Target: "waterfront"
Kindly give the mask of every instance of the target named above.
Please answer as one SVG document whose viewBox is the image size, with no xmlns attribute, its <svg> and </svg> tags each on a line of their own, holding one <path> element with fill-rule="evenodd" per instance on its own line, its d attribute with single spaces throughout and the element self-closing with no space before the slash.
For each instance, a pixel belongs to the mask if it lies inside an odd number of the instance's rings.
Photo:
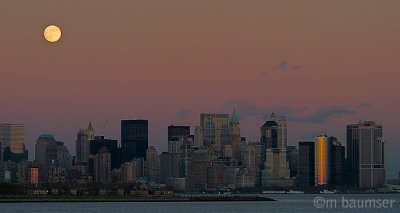
<svg viewBox="0 0 400 213">
<path fill-rule="evenodd" d="M 200 212 L 256 212 L 277 212 L 286 213 L 296 211 L 296 213 L 303 212 L 322 212 L 320 211 L 334 212 L 338 211 L 343 212 L 400 212 L 400 194 L 270 194 L 268 195 L 261 195 L 277 200 L 276 202 L 250 202 L 246 201 L 230 202 L 153 202 L 150 203 L 146 202 L 76 202 L 68 203 L 62 202 L 40 203 L 2 203 L 0 212 L 92 212 L 108 212 L 112 211 L 113 213 L 122 212 L 189 212 L 193 213 Z M 342 202 L 343 198 L 350 200 L 354 199 L 361 200 L 372 200 L 376 199 L 381 200 L 395 200 L 391 208 L 357 208 L 343 207 Z M 321 208 L 316 208 L 314 202 L 316 198 L 322 198 L 326 200 L 337 200 L 336 206 L 328 206 Z"/>
</svg>

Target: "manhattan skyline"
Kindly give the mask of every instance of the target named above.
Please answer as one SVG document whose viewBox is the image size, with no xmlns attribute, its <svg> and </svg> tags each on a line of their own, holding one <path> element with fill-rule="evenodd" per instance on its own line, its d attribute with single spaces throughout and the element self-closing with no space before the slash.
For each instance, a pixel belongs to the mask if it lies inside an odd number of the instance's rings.
<svg viewBox="0 0 400 213">
<path fill-rule="evenodd" d="M 255 1 L 243 3 L 239 1 L 206 1 L 196 2 L 174 1 L 137 2 L 125 1 L 114 3 L 102 0 L 81 2 L 47 1 L 6 1 L 1 3 L 0 15 L 2 48 L 0 59 L 2 78 L 0 78 L 1 100 L 0 123 L 25 123 L 26 138 L 25 143 L 32 160 L 35 141 L 40 135 L 46 133 L 54 135 L 57 140 L 64 141 L 74 156 L 74 146 L 78 129 L 86 127 L 88 122 L 92 120 L 97 135 L 103 128 L 103 124 L 109 121 L 101 134 L 120 141 L 120 119 L 149 119 L 149 145 L 155 145 L 160 152 L 167 149 L 167 128 L 170 124 L 191 126 L 193 135 L 194 126 L 199 125 L 199 114 L 203 112 L 231 113 L 235 107 L 241 123 L 242 135 L 252 141 L 260 141 L 259 128 L 272 113 L 285 116 L 288 123 L 288 145 L 297 145 L 298 141 L 313 140 L 320 132 L 333 135 L 346 146 L 346 124 L 355 123 L 361 120 L 373 120 L 385 126 L 383 136 L 386 143 L 388 178 L 397 177 L 400 167 L 396 164 L 400 159 L 397 153 L 400 148 L 396 126 L 399 119 L 400 97 L 396 93 L 400 88 L 397 82 L 398 68 L 400 27 L 398 10 L 400 6 L 399 1 L 385 1 L 378 4 L 373 1 L 330 2 L 304 1 Z M 43 29 L 50 24 L 57 24 L 63 31 L 63 36 L 59 42 L 51 44 L 43 40 Z"/>
</svg>

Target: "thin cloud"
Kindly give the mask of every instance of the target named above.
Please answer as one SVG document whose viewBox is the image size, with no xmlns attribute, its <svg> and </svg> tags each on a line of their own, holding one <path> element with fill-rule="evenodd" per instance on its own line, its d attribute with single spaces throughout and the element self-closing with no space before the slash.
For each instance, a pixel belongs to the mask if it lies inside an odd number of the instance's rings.
<svg viewBox="0 0 400 213">
<path fill-rule="evenodd" d="M 288 66 L 288 60 L 285 59 L 274 66 L 272 67 L 272 71 L 283 71 L 287 70 Z"/>
<path fill-rule="evenodd" d="M 358 109 L 367 108 L 372 106 L 372 103 L 367 101 L 366 101 L 364 102 L 363 102 L 358 105 L 357 106 Z"/>
<path fill-rule="evenodd" d="M 287 120 L 299 123 L 304 123 L 319 124 L 327 122 L 331 118 L 339 117 L 347 115 L 355 114 L 356 112 L 352 109 L 346 106 L 337 105 L 337 106 L 322 107 L 308 115 L 304 116 L 298 116 L 296 112 L 307 110 L 304 107 L 299 110 L 287 105 L 283 105 L 272 107 L 260 107 L 255 104 L 243 99 L 234 99 L 228 101 L 221 107 L 221 111 L 228 112 L 235 107 L 239 115 L 243 118 L 254 118 L 262 120 L 266 120 L 270 117 L 271 113 L 275 113 L 277 115 L 285 116 Z"/>
<path fill-rule="evenodd" d="M 192 112 L 190 110 L 182 109 L 183 110 L 179 110 L 176 115 L 180 118 L 183 119 L 187 118 Z"/>
</svg>

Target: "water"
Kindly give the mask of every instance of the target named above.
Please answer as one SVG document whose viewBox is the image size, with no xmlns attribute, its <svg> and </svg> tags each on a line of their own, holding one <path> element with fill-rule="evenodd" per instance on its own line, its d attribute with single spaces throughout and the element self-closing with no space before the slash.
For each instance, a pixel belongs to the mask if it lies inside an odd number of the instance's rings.
<svg viewBox="0 0 400 213">
<path fill-rule="evenodd" d="M 365 213 L 372 212 L 400 212 L 400 194 L 339 194 L 316 195 L 312 194 L 272 194 L 268 195 L 262 195 L 278 200 L 275 202 L 104 202 L 73 202 L 69 203 L 63 202 L 51 203 L 0 203 L 0 212 L 64 212 L 68 213 L 87 212 L 113 213 L 126 212 L 183 212 L 198 213 L 227 212 L 231 213 L 238 212 L 279 212 L 284 213 L 317 212 L 361 212 Z M 354 200 L 365 204 L 363 207 L 357 206 L 349 206 Z M 379 207 L 379 203 L 383 204 L 385 199 L 388 203 L 387 208 Z M 375 202 L 375 208 L 373 208 L 371 202 Z M 318 204 L 320 208 L 314 207 Z M 392 199 L 392 206 L 389 205 Z"/>
</svg>

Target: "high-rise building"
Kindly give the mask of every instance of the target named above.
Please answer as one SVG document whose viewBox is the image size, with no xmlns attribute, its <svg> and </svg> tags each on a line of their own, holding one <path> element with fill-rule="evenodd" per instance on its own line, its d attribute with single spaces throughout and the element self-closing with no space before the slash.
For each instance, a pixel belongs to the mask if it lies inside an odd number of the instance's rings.
<svg viewBox="0 0 400 213">
<path fill-rule="evenodd" d="M 225 145 L 229 143 L 229 114 L 221 114 L 201 113 L 200 118 L 200 123 L 203 134 L 204 144 L 211 152 L 216 157 L 222 156 L 224 144 Z"/>
<path fill-rule="evenodd" d="M 315 185 L 315 143 L 313 142 L 299 142 L 299 158 L 298 175 L 296 179 L 300 187 L 305 189 L 306 188 L 311 187 Z"/>
<path fill-rule="evenodd" d="M 330 162 L 331 164 L 330 157 L 330 146 L 327 135 L 325 134 L 320 134 L 320 135 L 316 137 L 315 146 L 315 184 L 316 186 L 321 185 L 326 185 L 330 184 Z"/>
<path fill-rule="evenodd" d="M 64 145 L 64 142 L 56 142 L 57 146 L 57 159 L 58 165 L 66 171 L 68 171 L 71 169 L 72 165 L 72 157 L 67 147 L 67 146 Z"/>
<path fill-rule="evenodd" d="M 95 156 L 95 166 L 94 164 L 95 175 L 94 177 L 96 182 L 101 183 L 107 183 L 111 182 L 111 155 L 108 151 L 107 147 L 106 146 L 102 146 L 99 150 Z"/>
<path fill-rule="evenodd" d="M 121 120 L 121 147 L 126 153 L 124 161 L 130 161 L 136 158 L 146 158 L 146 151 L 148 147 L 148 120 Z"/>
<path fill-rule="evenodd" d="M 286 148 L 287 153 L 286 157 L 289 164 L 290 176 L 290 178 L 293 178 L 297 176 L 298 168 L 298 159 L 299 161 L 298 151 L 296 146 L 287 146 L 287 150 Z"/>
<path fill-rule="evenodd" d="M 229 137 L 230 142 L 229 146 L 230 145 L 232 149 L 233 158 L 237 160 L 238 161 L 240 161 L 241 157 L 241 140 L 240 127 L 239 118 L 237 114 L 235 108 L 234 110 L 231 116 L 230 115 L 229 129 L 229 133 L 230 139 Z"/>
<path fill-rule="evenodd" d="M 168 141 L 170 141 L 174 138 L 185 137 L 189 137 L 190 135 L 190 126 L 177 126 L 172 125 L 168 126 Z"/>
<path fill-rule="evenodd" d="M 91 121 L 86 129 L 83 129 L 79 130 L 77 134 L 76 147 L 76 161 L 80 163 L 82 162 L 86 162 L 88 157 L 90 153 L 90 141 L 94 139 L 94 132 Z"/>
<path fill-rule="evenodd" d="M 37 184 L 39 181 L 39 168 L 33 168 L 35 167 L 29 169 L 29 182 L 32 184 Z"/>
<path fill-rule="evenodd" d="M 264 186 L 268 186 L 272 187 L 277 186 L 289 186 L 293 184 L 290 180 L 290 173 L 289 166 L 286 155 L 287 155 L 286 149 L 287 145 L 287 122 L 283 116 L 277 123 L 275 120 L 275 116 L 272 112 L 271 120 L 266 122 L 261 128 L 261 134 L 262 148 L 266 147 L 265 148 L 265 154 L 262 153 L 262 157 L 265 156 L 261 178 L 262 179 L 261 184 Z"/>
<path fill-rule="evenodd" d="M 179 154 L 175 153 L 173 153 L 163 152 L 160 156 L 160 183 L 165 184 L 167 183 L 168 178 L 178 178 L 179 176 Z"/>
<path fill-rule="evenodd" d="M 17 162 L 28 159 L 27 152 L 25 149 L 25 130 L 23 124 L 18 124 L 2 123 L 0 126 L 0 154 L 1 160 L 9 160 Z"/>
<path fill-rule="evenodd" d="M 207 176 L 208 178 L 207 170 L 209 163 L 208 158 L 208 150 L 203 147 L 193 147 L 193 148 L 190 171 L 189 180 L 189 187 L 191 191 L 202 191 L 206 189 L 207 187 Z"/>
<path fill-rule="evenodd" d="M 147 149 L 146 154 L 145 172 L 145 176 L 148 178 L 149 182 L 159 183 L 159 162 L 156 148 L 153 146 L 151 146 Z"/>
<path fill-rule="evenodd" d="M 345 147 L 341 145 L 341 143 L 337 141 L 337 138 L 333 137 L 329 137 L 328 139 L 330 144 L 331 149 L 330 147 L 331 154 L 330 152 L 331 160 L 331 169 L 330 173 L 331 177 L 331 185 L 341 186 L 342 185 L 346 184 L 346 180 L 345 165 Z"/>
<path fill-rule="evenodd" d="M 105 139 L 104 136 L 95 136 L 95 138 L 94 139 L 90 141 L 90 152 L 88 152 L 92 155 L 97 155 L 97 154 L 103 146 L 107 148 L 107 152 L 111 155 L 111 165 L 112 169 L 117 168 L 119 168 L 121 163 L 119 158 L 118 147 L 118 141 L 116 140 L 109 139 Z"/>
<path fill-rule="evenodd" d="M 126 162 L 122 164 L 121 163 L 120 174 L 120 182 L 125 183 L 135 183 L 136 181 L 136 161 L 132 161 L 130 162 Z"/>
<path fill-rule="evenodd" d="M 201 126 L 196 126 L 195 128 L 195 132 L 194 143 L 198 146 L 204 146 L 203 130 Z"/>
<path fill-rule="evenodd" d="M 58 147 L 55 138 L 51 135 L 44 134 L 39 136 L 35 145 L 35 161 L 39 167 L 40 169 L 39 173 L 41 178 L 46 181 L 48 177 L 48 171 L 51 165 L 58 162 Z"/>
<path fill-rule="evenodd" d="M 384 143 L 382 131 L 382 126 L 372 121 L 366 121 L 355 124 L 347 125 L 347 158 L 349 166 L 350 180 L 350 184 L 356 187 L 369 188 L 379 187 L 385 183 L 385 178 Z"/>
<path fill-rule="evenodd" d="M 261 127 L 260 129 L 261 133 L 261 158 L 262 162 L 265 162 L 266 158 L 266 149 L 277 148 L 278 148 L 278 124 L 276 121 L 275 115 L 276 114 L 272 113 L 270 120 L 266 121 Z"/>
</svg>

